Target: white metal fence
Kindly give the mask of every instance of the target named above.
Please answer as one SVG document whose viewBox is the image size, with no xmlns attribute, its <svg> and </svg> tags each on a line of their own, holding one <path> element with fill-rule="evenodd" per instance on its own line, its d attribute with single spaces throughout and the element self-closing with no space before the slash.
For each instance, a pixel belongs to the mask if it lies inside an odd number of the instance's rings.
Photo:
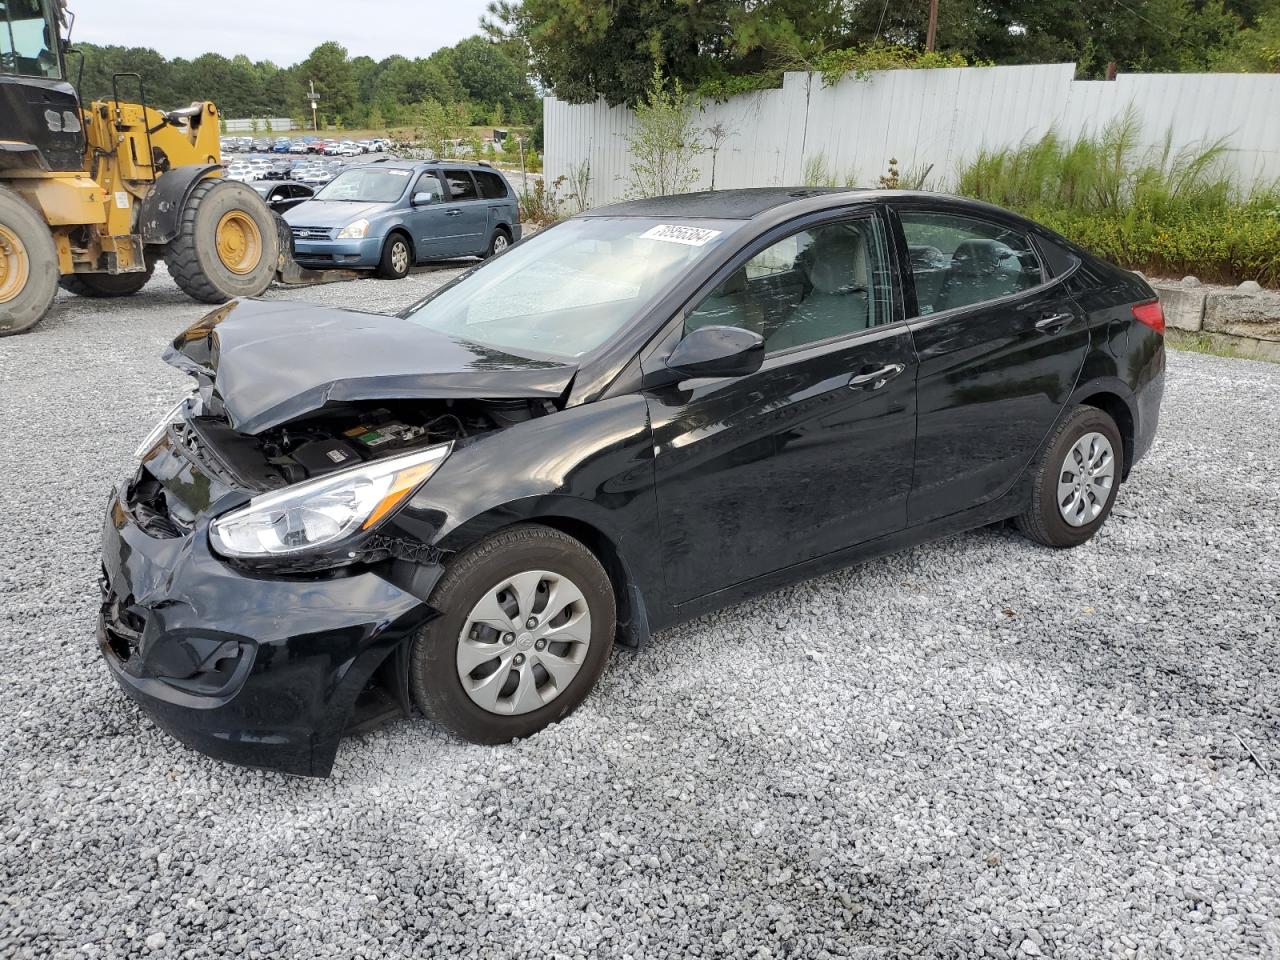
<svg viewBox="0 0 1280 960">
<path fill-rule="evenodd" d="M 1096 130 L 1133 107 L 1147 145 L 1157 149 L 1171 130 L 1174 150 L 1226 137 L 1231 148 L 1225 160 L 1241 184 L 1280 180 L 1280 74 L 1122 74 L 1114 81 L 1075 81 L 1073 64 L 885 71 L 860 81 L 849 76 L 829 88 L 817 74 L 786 73 L 782 88 L 735 97 L 724 103 L 705 103 L 697 123 L 702 129 L 723 122 L 732 134 L 714 159 L 716 188 L 803 183 L 807 166 L 821 161 L 837 182 L 873 186 L 895 158 L 901 170 L 932 168 L 931 180 L 944 188 L 979 148 L 1016 145 L 1054 128 L 1068 137 Z M 573 105 L 545 99 L 545 170 L 549 184 L 587 160 L 592 178 L 589 200 L 594 205 L 624 197 L 630 164 L 626 139 L 635 117 L 629 110 L 598 104 Z M 711 186 L 712 154 L 698 157 L 699 187 Z"/>
<path fill-rule="evenodd" d="M 297 128 L 297 124 L 290 118 L 260 118 L 258 119 L 227 119 L 223 121 L 224 126 L 227 133 L 243 134 L 255 132 L 287 132 Z"/>
</svg>

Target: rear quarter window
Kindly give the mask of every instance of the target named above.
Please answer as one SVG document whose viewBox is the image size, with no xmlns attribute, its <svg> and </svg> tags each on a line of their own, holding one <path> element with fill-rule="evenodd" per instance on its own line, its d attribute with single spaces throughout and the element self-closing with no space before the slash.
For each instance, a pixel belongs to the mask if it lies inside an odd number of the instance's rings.
<svg viewBox="0 0 1280 960">
<path fill-rule="evenodd" d="M 491 173 L 476 171 L 473 175 L 479 188 L 480 196 L 485 199 L 503 199 L 509 196 L 506 183 L 500 176 Z"/>
</svg>

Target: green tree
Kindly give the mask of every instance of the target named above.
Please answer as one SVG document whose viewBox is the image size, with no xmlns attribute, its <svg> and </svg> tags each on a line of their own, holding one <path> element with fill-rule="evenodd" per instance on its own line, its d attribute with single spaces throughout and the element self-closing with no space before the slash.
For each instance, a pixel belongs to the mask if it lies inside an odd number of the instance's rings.
<svg viewBox="0 0 1280 960">
<path fill-rule="evenodd" d="M 317 46 L 299 68 L 299 74 L 304 86 L 312 81 L 329 117 L 348 117 L 355 106 L 358 89 L 355 73 L 349 60 L 346 48 L 336 42 L 330 41 Z"/>
<path fill-rule="evenodd" d="M 697 101 L 686 93 L 678 80 L 667 81 L 659 69 L 654 68 L 645 98 L 635 109 L 635 126 L 626 141 L 632 157 L 627 194 L 636 198 L 668 195 L 687 192 L 697 180 L 696 157 L 706 149 L 699 143 L 699 133 L 693 122 L 698 106 Z"/>
</svg>

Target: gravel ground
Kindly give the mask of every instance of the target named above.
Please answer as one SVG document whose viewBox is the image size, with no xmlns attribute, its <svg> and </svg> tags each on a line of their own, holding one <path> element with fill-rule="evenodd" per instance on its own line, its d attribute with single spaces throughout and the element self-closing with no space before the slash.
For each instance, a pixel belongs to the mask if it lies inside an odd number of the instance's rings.
<svg viewBox="0 0 1280 960">
<path fill-rule="evenodd" d="M 1280 958 L 1280 666 L 1277 661 L 1280 366 L 1173 353 L 1160 437 L 1098 538 L 1074 552 L 1047 552 L 1002 529 L 960 536 L 773 594 L 662 634 L 640 655 L 619 651 L 593 697 L 574 717 L 524 742 L 495 748 L 460 744 L 419 718 L 345 742 L 328 782 L 230 768 L 185 750 L 155 730 L 111 683 L 93 644 L 99 524 L 107 485 L 130 468 L 130 450 L 186 381 L 157 360 L 165 340 L 202 313 L 160 275 L 138 298 L 113 304 L 65 299 L 34 333 L 0 342 L 0 619 L 4 656 L 0 679 L 0 956 L 9 957 L 800 957 Z M 371 280 L 291 292 L 290 297 L 370 308 L 397 308 L 455 272 L 435 268 L 397 284 Z"/>
</svg>

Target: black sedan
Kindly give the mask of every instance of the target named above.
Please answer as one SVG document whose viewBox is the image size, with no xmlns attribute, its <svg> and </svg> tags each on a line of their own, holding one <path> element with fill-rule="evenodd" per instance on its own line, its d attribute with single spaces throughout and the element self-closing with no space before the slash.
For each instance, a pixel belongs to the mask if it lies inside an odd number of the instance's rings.
<svg viewBox="0 0 1280 960">
<path fill-rule="evenodd" d="M 1035 224 L 991 206 L 935 195 L 899 192 L 762 189 L 668 197 L 597 209 L 532 236 L 394 317 L 282 302 L 229 302 L 179 336 L 166 356 L 198 384 L 140 445 L 138 470 L 113 493 L 104 527 L 101 651 L 121 687 L 179 739 L 220 758 L 302 774 L 326 775 L 343 732 L 416 708 L 463 737 L 492 744 L 531 734 L 566 715 L 588 695 L 616 643 L 641 646 L 654 631 L 801 578 L 947 534 L 1008 519 L 1045 547 L 1074 547 L 1096 534 L 1156 431 L 1165 367 L 1162 311 L 1149 285 Z"/>
<path fill-rule="evenodd" d="M 271 209 L 278 213 L 282 213 L 312 198 L 315 192 L 313 188 L 300 183 L 284 180 L 257 180 L 248 184 L 261 195 Z"/>
</svg>

